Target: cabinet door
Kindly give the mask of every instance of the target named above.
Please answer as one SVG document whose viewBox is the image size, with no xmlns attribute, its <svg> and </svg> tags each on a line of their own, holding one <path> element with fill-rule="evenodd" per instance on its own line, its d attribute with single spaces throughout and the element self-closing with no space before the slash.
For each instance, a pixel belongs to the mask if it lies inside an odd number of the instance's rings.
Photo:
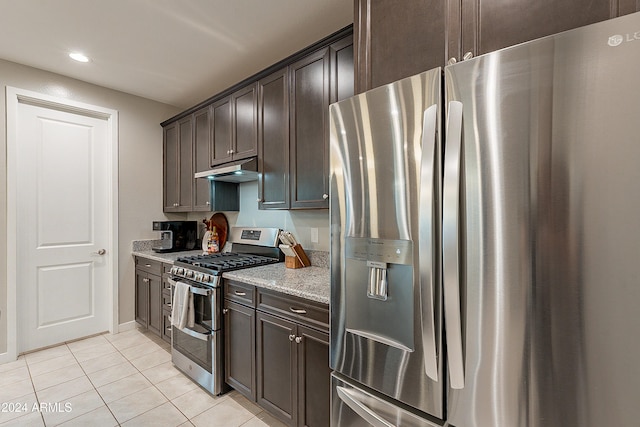
<svg viewBox="0 0 640 427">
<path fill-rule="evenodd" d="M 232 130 L 231 97 L 228 96 L 212 104 L 211 117 L 211 153 L 210 157 L 211 165 L 219 164 L 227 162 L 231 160 Z"/>
<path fill-rule="evenodd" d="M 464 53 L 469 52 L 476 56 L 527 41 L 612 18 L 630 11 L 629 0 L 601 0 L 585 2 L 574 0 L 538 0 L 533 2 L 522 0 L 502 2 L 475 0 L 463 0 L 459 2 L 449 2 L 449 19 L 454 26 L 456 22 L 462 23 L 459 28 L 460 40 L 452 38 L 449 43 L 450 53 L 459 59 Z"/>
<path fill-rule="evenodd" d="M 162 337 L 162 312 L 163 314 L 162 305 L 162 282 L 160 276 L 151 275 L 147 275 L 148 285 L 148 330 Z"/>
<path fill-rule="evenodd" d="M 148 274 L 138 269 L 135 269 L 135 319 L 138 324 L 145 328 L 147 328 L 149 324 L 149 285 L 147 275 Z"/>
<path fill-rule="evenodd" d="M 356 94 L 361 92 L 411 76 L 444 64 L 446 56 L 445 50 L 448 28 L 446 24 L 446 5 L 453 2 L 446 2 L 439 0 L 355 0 L 354 33 L 356 84 Z M 505 2 L 494 2 L 501 5 Z"/>
<path fill-rule="evenodd" d="M 354 58 L 353 37 L 349 36 L 329 46 L 330 52 L 330 103 L 341 101 L 354 95 Z"/>
<path fill-rule="evenodd" d="M 329 165 L 328 132 L 329 78 L 329 49 L 325 48 L 312 54 L 290 66 L 291 90 L 290 106 L 291 110 L 290 123 L 290 168 L 291 208 L 328 208 L 328 183 Z"/>
<path fill-rule="evenodd" d="M 255 309 L 225 300 L 224 323 L 225 355 L 225 382 L 251 400 L 256 402 L 255 349 Z"/>
<path fill-rule="evenodd" d="M 298 425 L 303 426 L 315 427 L 328 426 L 330 421 L 330 396 L 331 392 L 330 379 L 331 370 L 329 366 L 329 334 L 299 325 L 296 339 L 298 350 L 298 398 L 299 418 Z"/>
<path fill-rule="evenodd" d="M 257 403 L 288 424 L 293 426 L 297 421 L 297 359 L 295 339 L 296 329 L 296 323 L 256 311 L 257 347 Z"/>
<path fill-rule="evenodd" d="M 287 209 L 289 204 L 289 89 L 287 67 L 257 82 L 259 103 L 258 114 L 258 156 L 260 176 L 258 183 L 258 195 L 259 209 Z"/>
<path fill-rule="evenodd" d="M 256 82 L 239 90 L 231 96 L 233 109 L 232 116 L 233 129 L 232 144 L 231 148 L 233 161 L 257 155 L 257 89 Z"/>
<path fill-rule="evenodd" d="M 210 134 L 210 122 L 209 118 L 210 112 L 209 107 L 206 107 L 192 115 L 194 128 L 193 137 L 193 155 L 195 168 L 194 172 L 200 172 L 210 169 L 210 143 L 211 139 Z M 195 179 L 195 190 L 193 207 L 193 211 L 211 211 L 210 198 L 210 184 L 208 179 Z"/>
<path fill-rule="evenodd" d="M 179 168 L 178 173 L 179 202 L 178 212 L 189 212 L 192 210 L 193 200 L 194 177 L 193 166 L 193 125 L 191 117 L 188 117 L 178 122 L 179 146 Z"/>
<path fill-rule="evenodd" d="M 163 152 L 164 156 L 163 161 L 163 203 L 165 212 L 177 211 L 179 198 L 178 175 L 179 149 L 178 151 L 178 129 L 177 122 L 167 125 L 163 130 Z"/>
</svg>

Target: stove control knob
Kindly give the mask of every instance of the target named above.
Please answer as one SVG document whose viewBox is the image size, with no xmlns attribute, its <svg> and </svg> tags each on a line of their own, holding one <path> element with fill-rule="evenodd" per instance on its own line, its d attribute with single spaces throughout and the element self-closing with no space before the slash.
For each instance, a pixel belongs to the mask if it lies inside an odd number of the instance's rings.
<svg viewBox="0 0 640 427">
<path fill-rule="evenodd" d="M 189 278 L 193 278 L 194 276 L 194 272 L 190 270 L 187 270 L 186 273 L 186 277 Z"/>
<path fill-rule="evenodd" d="M 174 266 L 174 267 L 171 268 L 170 273 L 170 274 L 174 275 L 178 273 L 177 272 L 178 268 Z"/>
</svg>

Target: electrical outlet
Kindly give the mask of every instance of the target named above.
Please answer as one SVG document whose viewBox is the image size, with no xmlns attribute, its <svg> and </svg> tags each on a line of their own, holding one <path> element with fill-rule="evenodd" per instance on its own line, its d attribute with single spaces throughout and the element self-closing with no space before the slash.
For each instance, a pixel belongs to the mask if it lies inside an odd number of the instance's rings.
<svg viewBox="0 0 640 427">
<path fill-rule="evenodd" d="M 314 243 L 318 243 L 319 240 L 318 235 L 318 228 L 311 228 L 311 242 Z"/>
</svg>

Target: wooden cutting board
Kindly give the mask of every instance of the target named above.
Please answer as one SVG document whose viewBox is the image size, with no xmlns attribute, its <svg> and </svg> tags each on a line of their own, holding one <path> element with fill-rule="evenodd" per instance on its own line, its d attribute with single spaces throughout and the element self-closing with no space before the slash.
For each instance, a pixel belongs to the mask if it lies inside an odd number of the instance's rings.
<svg viewBox="0 0 640 427">
<path fill-rule="evenodd" d="M 212 232 L 214 225 L 218 234 L 220 251 L 222 251 L 227 241 L 229 229 L 228 221 L 226 217 L 223 213 L 218 212 L 213 214 L 208 223 L 208 229 Z"/>
</svg>

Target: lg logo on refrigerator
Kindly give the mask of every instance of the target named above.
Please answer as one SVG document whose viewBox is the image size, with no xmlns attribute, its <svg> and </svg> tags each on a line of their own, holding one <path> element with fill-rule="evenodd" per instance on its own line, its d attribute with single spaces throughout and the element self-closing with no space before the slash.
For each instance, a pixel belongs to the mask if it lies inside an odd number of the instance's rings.
<svg viewBox="0 0 640 427">
<path fill-rule="evenodd" d="M 608 41 L 608 45 L 614 47 L 618 46 L 624 42 L 629 42 L 633 41 L 640 40 L 640 31 L 639 31 L 632 34 L 626 34 L 626 36 L 620 35 L 614 35 L 609 37 Z"/>
</svg>

